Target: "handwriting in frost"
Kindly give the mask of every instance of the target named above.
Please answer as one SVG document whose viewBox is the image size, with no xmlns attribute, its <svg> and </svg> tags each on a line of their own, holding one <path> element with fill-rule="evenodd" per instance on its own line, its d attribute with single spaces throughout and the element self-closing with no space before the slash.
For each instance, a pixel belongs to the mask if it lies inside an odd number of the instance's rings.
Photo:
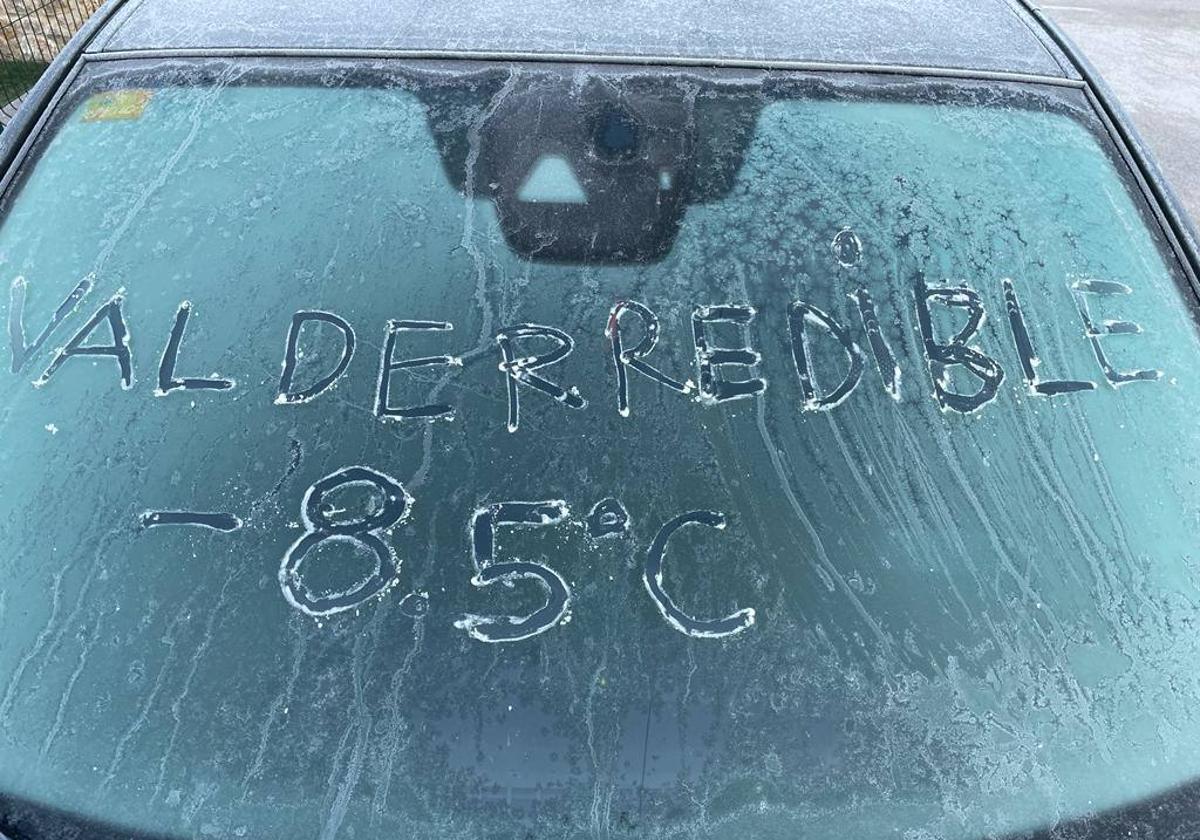
<svg viewBox="0 0 1200 840">
<path fill-rule="evenodd" d="M 705 407 L 737 400 L 766 398 L 769 382 L 757 372 L 763 357 L 751 332 L 759 311 L 753 306 L 735 303 L 694 305 L 690 321 L 694 371 L 670 373 L 650 360 L 662 337 L 658 315 L 645 303 L 622 298 L 606 313 L 602 329 L 609 343 L 615 379 L 615 410 L 621 417 L 631 417 L 630 377 L 633 373 Z M 934 286 L 918 276 L 911 286 L 922 354 L 937 405 L 946 412 L 975 413 L 996 399 L 1006 375 L 1000 361 L 975 343 L 988 314 L 982 293 L 964 283 Z M 787 302 L 787 341 L 801 394 L 798 411 L 829 411 L 846 403 L 863 382 L 868 358 L 847 320 L 804 299 Z M 590 403 L 577 384 L 565 384 L 549 370 L 564 363 L 576 349 L 575 339 L 564 329 L 546 324 L 518 323 L 495 330 L 496 361 L 506 405 L 503 421 L 509 433 L 519 432 L 522 393 L 538 394 L 572 411 L 586 410 Z M 310 403 L 330 391 L 351 370 L 357 344 L 357 331 L 345 317 L 326 310 L 300 310 L 293 314 L 286 335 L 280 377 L 273 402 L 283 407 Z M 383 421 L 454 420 L 457 408 L 449 403 L 397 405 L 398 375 L 440 366 L 459 376 L 468 366 L 464 353 L 453 353 L 397 358 L 404 335 L 421 332 L 452 333 L 451 321 L 387 320 L 377 373 L 373 414 Z M 136 365 L 124 309 L 129 298 L 123 289 L 110 298 L 52 355 L 48 365 L 32 384 L 44 388 L 72 358 L 110 358 L 116 363 L 121 389 L 134 386 Z M 1083 330 L 1104 380 L 1111 387 L 1161 379 L 1160 369 L 1118 370 L 1105 349 L 1106 341 L 1137 336 L 1143 329 L 1135 322 L 1119 319 L 1097 322 L 1090 313 L 1089 298 L 1128 296 L 1134 291 L 1120 282 L 1072 277 L 1068 283 Z M 1041 364 L 1013 279 L 1004 277 L 998 285 L 1027 393 L 1047 398 L 1096 390 L 1096 382 L 1085 379 L 1050 379 L 1037 369 Z M 97 285 L 90 274 L 74 287 L 31 343 L 26 338 L 24 315 L 28 284 L 20 276 L 12 283 L 9 329 L 13 373 L 22 371 Z M 239 386 L 226 376 L 195 377 L 178 374 L 185 330 L 195 307 L 187 299 L 180 304 L 158 364 L 155 395 L 200 391 L 229 392 Z M 884 333 L 873 297 L 861 284 L 848 295 L 886 394 L 900 401 L 901 369 Z M 322 323 L 340 334 L 340 351 L 335 362 L 323 370 L 308 362 L 302 351 L 307 326 Z M 832 341 L 846 357 L 842 372 L 816 371 L 815 343 Z M 966 319 L 952 335 L 940 335 L 935 327 L 934 308 L 962 311 Z M 726 346 L 713 338 L 713 325 L 733 325 L 745 338 L 743 346 Z M 979 383 L 973 391 L 956 391 L 951 372 L 957 370 Z M 637 341 L 627 338 L 631 319 L 639 326 Z M 107 341 L 94 335 L 108 331 Z"/>
</svg>

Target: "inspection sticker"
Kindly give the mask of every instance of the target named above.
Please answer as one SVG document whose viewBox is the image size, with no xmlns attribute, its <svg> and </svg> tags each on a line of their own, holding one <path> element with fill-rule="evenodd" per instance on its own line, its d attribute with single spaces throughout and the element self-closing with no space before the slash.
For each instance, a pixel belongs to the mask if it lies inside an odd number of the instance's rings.
<svg viewBox="0 0 1200 840">
<path fill-rule="evenodd" d="M 82 118 L 84 122 L 92 122 L 126 120 L 135 120 L 140 118 L 152 95 L 151 90 L 139 89 L 110 91 L 95 95 L 88 100 Z"/>
</svg>

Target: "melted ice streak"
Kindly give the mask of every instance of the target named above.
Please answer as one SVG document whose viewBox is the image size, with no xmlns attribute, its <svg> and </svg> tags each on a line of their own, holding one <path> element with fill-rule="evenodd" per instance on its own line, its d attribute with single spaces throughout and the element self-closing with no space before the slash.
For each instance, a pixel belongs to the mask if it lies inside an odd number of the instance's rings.
<svg viewBox="0 0 1200 840">
<path fill-rule="evenodd" d="M 334 840 L 348 811 L 350 799 L 361 776 L 372 726 L 372 720 L 364 694 L 364 677 L 367 667 L 367 655 L 363 652 L 369 634 L 360 633 L 355 641 L 351 666 L 351 679 L 354 695 L 354 716 L 348 726 L 347 735 L 353 730 L 355 738 L 351 754 L 346 766 L 345 774 L 337 788 L 326 820 L 319 835 L 319 840 Z M 384 612 L 378 611 L 373 620 L 373 629 L 377 635 L 379 621 Z"/>
<path fill-rule="evenodd" d="M 167 648 L 165 656 L 149 692 L 145 696 L 132 723 L 128 726 L 116 743 L 110 763 L 105 774 L 96 789 L 97 797 L 105 793 L 113 782 L 131 741 L 148 722 L 151 710 L 167 681 L 167 675 L 176 660 L 180 644 L 177 636 L 181 625 L 190 620 L 193 614 L 191 607 L 194 594 L 184 606 L 171 620 L 162 639 Z"/>
<path fill-rule="evenodd" d="M 376 825 L 387 812 L 388 796 L 397 758 L 409 739 L 402 739 L 405 719 L 403 705 L 401 701 L 402 690 L 410 675 L 416 658 L 422 649 L 425 631 L 425 623 L 419 619 L 413 622 L 413 641 L 401 665 L 392 675 L 387 705 L 388 725 L 381 742 L 385 755 L 379 776 L 381 780 L 375 790 L 372 802 L 372 822 Z"/>
<path fill-rule="evenodd" d="M 253 760 L 243 779 L 241 802 L 246 802 L 249 798 L 250 783 L 261 775 L 271 734 L 281 714 L 285 714 L 293 696 L 307 650 L 307 637 L 303 620 L 296 618 L 290 624 L 294 632 L 295 640 L 291 669 L 284 689 L 272 702 L 260 732 L 258 746 Z"/>
<path fill-rule="evenodd" d="M 75 667 L 60 698 L 55 718 L 43 741 L 40 754 L 43 759 L 47 756 L 56 739 L 61 731 L 65 718 L 65 713 L 76 684 L 85 666 L 88 656 L 94 648 L 98 639 L 103 620 L 108 617 L 108 613 L 102 611 L 97 617 L 93 625 L 91 633 L 85 643 L 81 646 Z"/>
<path fill-rule="evenodd" d="M 188 671 L 184 678 L 182 687 L 170 705 L 172 726 L 167 745 L 160 758 L 158 774 L 151 800 L 157 798 L 161 792 L 165 783 L 168 763 L 175 746 L 182 723 L 182 708 L 200 665 L 212 642 L 214 628 L 218 617 L 222 614 L 230 585 L 239 574 L 235 571 L 228 575 L 220 590 L 215 603 L 209 610 L 203 636 L 199 645 L 192 655 Z"/>
<path fill-rule="evenodd" d="M 504 83 L 467 131 L 468 151 L 465 160 L 463 230 L 460 245 L 470 257 L 475 269 L 475 304 L 480 313 L 480 327 L 475 349 L 462 357 L 472 357 L 486 352 L 493 344 L 492 336 L 494 319 L 487 295 L 487 262 L 475 238 L 475 210 L 474 180 L 480 152 L 482 133 L 485 125 L 515 87 L 520 77 L 520 68 L 512 67 Z M 434 426 L 430 423 L 423 430 L 422 459 L 410 482 L 412 489 L 423 487 L 432 465 Z M 436 399 L 450 382 L 454 370 L 447 370 L 429 392 L 429 399 Z"/>
<path fill-rule="evenodd" d="M 818 567 L 829 591 L 840 591 L 848 600 L 875 637 L 888 658 L 894 658 L 893 641 L 866 608 L 861 599 L 829 556 L 819 532 L 794 492 L 783 458 L 783 453 L 773 439 L 767 427 L 765 401 L 760 399 L 756 403 L 756 424 L 767 454 L 789 506 L 811 540 L 817 554 Z M 738 276 L 738 283 L 744 296 L 749 297 L 744 276 Z"/>
<path fill-rule="evenodd" d="M 137 197 L 110 237 L 104 243 L 98 252 L 90 273 L 97 276 L 102 274 L 110 258 L 123 243 L 124 238 L 131 226 L 145 208 L 150 199 L 169 181 L 175 168 L 184 157 L 208 121 L 207 112 L 223 94 L 225 85 L 235 82 L 246 70 L 231 63 L 226 65 L 210 87 L 204 88 L 188 118 L 190 124 L 188 133 L 172 153 L 166 163 Z"/>
</svg>

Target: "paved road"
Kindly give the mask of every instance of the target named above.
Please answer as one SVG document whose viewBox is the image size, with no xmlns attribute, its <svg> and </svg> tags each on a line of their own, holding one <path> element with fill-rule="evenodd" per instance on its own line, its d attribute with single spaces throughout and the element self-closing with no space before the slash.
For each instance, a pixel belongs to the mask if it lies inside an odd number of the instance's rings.
<svg viewBox="0 0 1200 840">
<path fill-rule="evenodd" d="M 1108 83 L 1143 135 L 1195 223 L 1200 224 L 1200 0 L 1051 0 L 1041 5 L 1080 47 Z"/>
</svg>

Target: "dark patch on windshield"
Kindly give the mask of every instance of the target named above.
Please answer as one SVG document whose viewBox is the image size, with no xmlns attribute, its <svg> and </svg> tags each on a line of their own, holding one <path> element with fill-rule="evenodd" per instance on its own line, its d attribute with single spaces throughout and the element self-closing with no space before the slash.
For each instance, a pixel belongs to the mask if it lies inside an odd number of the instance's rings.
<svg viewBox="0 0 1200 840">
<path fill-rule="evenodd" d="M 233 514 L 223 513 L 188 511 L 147 511 L 141 515 L 140 519 L 142 527 L 147 528 L 172 525 L 177 526 L 198 526 L 222 532 L 230 532 L 242 528 L 242 520 Z"/>
<path fill-rule="evenodd" d="M 626 535 L 629 531 L 630 527 L 629 515 L 621 502 L 614 498 L 606 498 L 601 500 L 594 505 L 587 517 L 587 527 L 589 535 L 595 538 L 600 538 Z"/>
</svg>

